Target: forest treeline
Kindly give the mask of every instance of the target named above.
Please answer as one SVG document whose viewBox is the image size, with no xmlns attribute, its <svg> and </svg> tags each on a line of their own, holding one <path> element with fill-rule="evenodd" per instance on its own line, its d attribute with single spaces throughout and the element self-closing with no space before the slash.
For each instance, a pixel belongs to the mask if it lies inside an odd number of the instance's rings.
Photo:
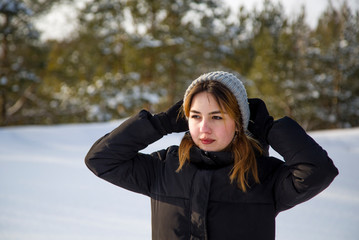
<svg viewBox="0 0 359 240">
<path fill-rule="evenodd" d="M 306 24 L 306 10 L 303 6 L 296 15 L 287 16 L 281 4 L 265 0 L 261 8 L 250 10 L 242 6 L 236 12 L 219 0 L 91 0 L 78 11 L 78 28 L 68 37 L 62 40 L 41 40 L 41 32 L 34 26 L 34 21 L 51 10 L 56 11 L 57 4 L 64 3 L 71 4 L 70 0 L 43 1 L 39 0 L 0 0 L 0 125 L 47 124 L 105 121 L 127 117 L 143 108 L 156 112 L 162 111 L 182 98 L 185 89 L 193 79 L 208 71 L 221 70 L 233 72 L 245 83 L 249 97 L 258 97 L 264 99 L 271 113 L 275 118 L 287 115 L 297 120 L 308 130 L 354 127 L 359 125 L 359 11 L 351 10 L 347 3 L 335 8 L 330 2 L 319 18 L 315 28 Z"/>
</svg>

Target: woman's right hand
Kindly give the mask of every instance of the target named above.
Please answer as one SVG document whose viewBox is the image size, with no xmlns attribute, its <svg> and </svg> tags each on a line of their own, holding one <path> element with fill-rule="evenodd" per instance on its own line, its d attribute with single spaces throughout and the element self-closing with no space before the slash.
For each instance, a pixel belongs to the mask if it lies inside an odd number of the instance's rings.
<svg viewBox="0 0 359 240">
<path fill-rule="evenodd" d="M 163 134 L 169 134 L 175 132 L 184 132 L 188 130 L 188 122 L 184 115 L 180 114 L 183 103 L 183 100 L 181 100 L 175 104 L 171 107 L 165 112 L 159 113 L 154 115 L 151 120 L 152 122 L 159 131 Z"/>
</svg>

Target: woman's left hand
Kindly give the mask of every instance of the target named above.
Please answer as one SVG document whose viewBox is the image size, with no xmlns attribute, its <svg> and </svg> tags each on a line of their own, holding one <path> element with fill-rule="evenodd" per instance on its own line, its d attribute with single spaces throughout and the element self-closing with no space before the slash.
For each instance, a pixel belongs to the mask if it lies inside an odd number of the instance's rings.
<svg viewBox="0 0 359 240">
<path fill-rule="evenodd" d="M 248 127 L 248 129 L 254 136 L 263 146 L 263 148 L 267 146 L 268 146 L 267 135 L 273 124 L 273 117 L 269 115 L 269 113 L 265 104 L 264 101 L 258 98 L 250 98 L 248 99 L 250 111 L 250 119 Z"/>
</svg>

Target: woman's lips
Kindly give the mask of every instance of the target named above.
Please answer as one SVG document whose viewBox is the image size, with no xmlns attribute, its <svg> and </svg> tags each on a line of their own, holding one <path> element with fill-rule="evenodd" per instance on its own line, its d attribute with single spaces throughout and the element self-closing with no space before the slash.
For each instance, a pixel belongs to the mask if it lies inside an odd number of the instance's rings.
<svg viewBox="0 0 359 240">
<path fill-rule="evenodd" d="M 201 143 L 205 145 L 213 143 L 215 140 L 206 138 L 202 138 L 204 139 L 200 139 Z"/>
</svg>

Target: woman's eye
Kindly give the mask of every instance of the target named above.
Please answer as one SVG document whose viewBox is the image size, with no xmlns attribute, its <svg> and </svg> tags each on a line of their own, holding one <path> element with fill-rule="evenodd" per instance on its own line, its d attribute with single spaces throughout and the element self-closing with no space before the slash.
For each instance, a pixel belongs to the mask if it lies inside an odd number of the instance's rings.
<svg viewBox="0 0 359 240">
<path fill-rule="evenodd" d="M 198 115 L 191 115 L 191 118 L 195 119 L 199 119 L 201 117 Z"/>
<path fill-rule="evenodd" d="M 220 116 L 213 116 L 212 118 L 215 120 L 221 120 L 224 119 Z"/>
</svg>

